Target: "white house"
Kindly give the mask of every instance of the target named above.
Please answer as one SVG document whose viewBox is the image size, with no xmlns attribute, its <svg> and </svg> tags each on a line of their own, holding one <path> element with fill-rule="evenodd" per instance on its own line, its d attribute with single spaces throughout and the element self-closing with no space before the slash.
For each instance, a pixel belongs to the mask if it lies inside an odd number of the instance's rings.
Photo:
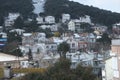
<svg viewBox="0 0 120 80">
<path fill-rule="evenodd" d="M 75 31 L 81 31 L 80 24 L 81 26 L 81 21 L 79 19 L 76 19 L 69 21 L 68 26 L 68 30 Z"/>
<path fill-rule="evenodd" d="M 69 53 L 69 51 L 66 55 L 67 58 L 71 60 L 72 64 L 71 63 L 71 68 L 76 68 L 78 64 L 82 64 L 80 65 L 87 67 L 85 66 L 89 66 L 93 67 L 93 72 L 98 75 L 101 71 L 100 71 L 103 65 L 102 60 L 104 59 L 100 57 L 96 57 L 94 52 L 81 52 Z M 100 53 L 99 56 L 101 56 Z"/>
<path fill-rule="evenodd" d="M 7 18 L 5 18 L 4 24 L 6 28 L 7 26 L 9 30 L 9 27 L 13 25 L 14 23 L 14 21 Z"/>
<path fill-rule="evenodd" d="M 9 13 L 8 18 L 8 19 L 13 20 L 17 19 L 18 16 L 19 18 L 20 14 L 21 13 Z"/>
<path fill-rule="evenodd" d="M 0 35 L 2 35 L 2 38 L 7 38 L 7 33 L 1 32 Z"/>
<path fill-rule="evenodd" d="M 38 27 L 44 29 L 48 28 L 52 31 L 57 31 L 58 30 L 58 26 L 55 24 L 51 25 L 42 25 Z"/>
<path fill-rule="evenodd" d="M 68 30 L 75 31 L 75 23 L 71 20 L 68 24 Z"/>
<path fill-rule="evenodd" d="M 6 28 L 7 29 L 11 29 L 11 27 L 14 23 L 14 21 L 21 15 L 18 13 L 9 13 L 7 18 L 6 16 L 5 19 L 4 24 Z"/>
<path fill-rule="evenodd" d="M 28 67 L 28 64 L 22 65 L 21 66 L 21 62 L 25 62 L 25 64 L 28 60 L 28 58 L 26 57 L 19 57 L 15 56 L 2 53 L 0 53 L 0 67 L 4 67 L 5 62 L 6 63 L 9 63 L 10 64 L 12 68 L 16 68 L 21 67 L 21 68 L 26 67 Z"/>
<path fill-rule="evenodd" d="M 64 23 L 69 20 L 70 20 L 70 14 L 62 14 L 62 23 Z"/>
<path fill-rule="evenodd" d="M 78 18 L 80 19 L 80 22 L 88 23 L 91 24 L 91 21 L 90 16 L 86 15 L 83 17 Z"/>
<path fill-rule="evenodd" d="M 96 41 L 96 37 L 93 33 L 89 33 L 87 37 L 87 41 L 93 43 L 97 42 Z"/>
<path fill-rule="evenodd" d="M 37 43 L 38 43 L 42 42 L 40 41 L 45 42 L 46 37 L 45 33 L 23 33 L 22 41 L 22 45 L 33 45 Z"/>
<path fill-rule="evenodd" d="M 119 56 L 120 52 L 120 39 L 114 39 L 116 40 L 112 40 L 111 50 L 110 54 L 110 58 L 106 59 L 105 62 L 105 71 L 104 69 L 105 73 L 105 76 L 106 80 L 120 80 L 120 54 Z"/>
<path fill-rule="evenodd" d="M 74 51 L 78 50 L 78 41 L 77 41 L 74 39 L 68 39 L 67 42 L 70 46 L 71 53 L 72 52 L 76 52 Z"/>
<path fill-rule="evenodd" d="M 41 24 L 45 21 L 43 21 L 43 17 L 38 16 L 36 19 L 37 23 L 37 24 Z"/>
<path fill-rule="evenodd" d="M 70 59 L 72 63 L 72 67 L 74 68 L 79 64 L 81 63 L 83 66 L 89 66 L 89 65 L 93 66 L 93 64 L 94 54 L 90 53 L 86 53 L 82 52 L 83 53 L 79 52 L 75 52 L 77 53 L 68 53 L 67 52 L 66 57 Z"/>
<path fill-rule="evenodd" d="M 20 35 L 21 35 L 26 31 L 22 29 L 13 29 L 8 32 L 15 32 Z"/>
<path fill-rule="evenodd" d="M 55 22 L 55 17 L 53 16 L 46 16 L 45 18 L 45 22 L 49 24 L 54 24 Z"/>
<path fill-rule="evenodd" d="M 48 51 L 57 51 L 57 45 L 58 44 L 54 43 L 50 42 L 52 43 L 45 43 L 46 49 Z"/>
</svg>

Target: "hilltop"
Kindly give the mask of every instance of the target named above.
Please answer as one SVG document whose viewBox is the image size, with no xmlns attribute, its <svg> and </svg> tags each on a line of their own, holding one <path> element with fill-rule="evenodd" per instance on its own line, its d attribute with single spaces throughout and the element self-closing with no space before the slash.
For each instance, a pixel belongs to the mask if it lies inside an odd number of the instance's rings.
<svg viewBox="0 0 120 80">
<path fill-rule="evenodd" d="M 60 18 L 62 13 L 68 13 L 70 14 L 72 18 L 79 18 L 80 16 L 89 15 L 91 18 L 93 23 L 98 23 L 103 25 L 110 26 L 120 21 L 120 14 L 118 13 L 113 12 L 101 9 L 91 6 L 84 5 L 77 2 L 66 0 L 46 0 L 45 7 L 44 5 L 45 13 L 46 15 L 50 15 L 54 16 L 58 19 Z"/>
</svg>

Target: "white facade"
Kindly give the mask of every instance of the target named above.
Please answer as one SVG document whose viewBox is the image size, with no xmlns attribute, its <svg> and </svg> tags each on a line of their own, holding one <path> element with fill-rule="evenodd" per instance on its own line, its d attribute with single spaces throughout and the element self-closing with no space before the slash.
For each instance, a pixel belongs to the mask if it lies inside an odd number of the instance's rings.
<svg viewBox="0 0 120 80">
<path fill-rule="evenodd" d="M 9 31 L 10 32 L 17 32 L 17 34 L 21 35 L 26 31 L 22 29 L 14 29 Z"/>
<path fill-rule="evenodd" d="M 51 16 L 46 16 L 45 18 L 45 22 L 51 24 L 55 23 L 55 17 Z"/>
<path fill-rule="evenodd" d="M 2 38 L 7 38 L 7 33 L 5 33 L 1 32 L 0 35 L 2 35 Z"/>
<path fill-rule="evenodd" d="M 42 41 L 44 42 L 46 38 L 46 37 L 45 33 L 23 33 L 22 42 L 23 45 L 35 45 L 35 43 L 38 43 Z"/>
<path fill-rule="evenodd" d="M 88 42 L 95 43 L 96 41 L 96 37 L 93 33 L 89 33 L 91 34 L 88 34 L 87 39 L 88 37 Z"/>
<path fill-rule="evenodd" d="M 69 20 L 70 20 L 70 14 L 62 14 L 62 21 L 63 23 Z"/>
<path fill-rule="evenodd" d="M 46 43 L 45 46 L 46 46 L 46 50 L 49 51 L 57 51 L 57 44 L 55 43 Z"/>
<path fill-rule="evenodd" d="M 18 13 L 10 13 L 9 12 L 8 19 L 13 20 L 17 19 L 18 16 L 19 18 L 20 14 Z"/>
<path fill-rule="evenodd" d="M 37 24 L 41 24 L 45 21 L 43 21 L 43 17 L 40 17 L 40 16 L 36 18 Z"/>
<path fill-rule="evenodd" d="M 108 58 L 105 62 L 105 67 L 106 77 L 105 75 L 106 79 L 107 80 L 120 80 L 120 54 L 119 56 L 120 52 L 120 43 L 119 45 L 120 41 L 119 39 L 114 39 L 116 40 L 112 40 L 111 50 L 110 54 L 110 58 Z"/>
<path fill-rule="evenodd" d="M 104 76 L 106 80 L 113 80 L 113 76 L 112 63 L 112 58 L 110 58 L 106 60 L 105 63 L 105 76 Z"/>
<path fill-rule="evenodd" d="M 48 28 L 52 30 L 50 31 L 57 31 L 58 30 L 58 26 L 55 24 L 51 25 L 42 25 L 38 27 L 40 28 L 45 29 Z"/>
<path fill-rule="evenodd" d="M 14 22 L 13 20 L 5 19 L 4 25 L 7 26 L 11 26 L 15 23 Z"/>
<path fill-rule="evenodd" d="M 6 16 L 4 23 L 5 27 L 7 26 L 11 26 L 15 23 L 13 22 L 21 15 L 18 13 L 10 13 L 9 13 L 7 18 Z"/>
<path fill-rule="evenodd" d="M 74 53 L 67 53 L 66 56 L 69 60 L 70 58 L 72 63 L 71 67 L 74 68 L 80 63 L 84 66 L 91 66 L 89 65 L 93 66 L 93 64 L 94 54 L 92 53 L 83 53 L 85 52 L 79 53 L 81 52 L 78 52 Z"/>
<path fill-rule="evenodd" d="M 75 31 L 75 23 L 71 20 L 68 24 L 68 30 Z"/>
<path fill-rule="evenodd" d="M 20 62 L 21 68 L 28 68 L 29 66 L 29 61 L 22 61 Z"/>
<path fill-rule="evenodd" d="M 90 16 L 86 15 L 84 17 L 80 17 L 80 22 L 91 23 L 91 21 Z"/>
<path fill-rule="evenodd" d="M 33 2 L 33 6 L 35 7 L 33 11 L 35 14 L 43 13 L 44 12 L 44 8 L 45 0 L 32 0 Z"/>
<path fill-rule="evenodd" d="M 118 58 L 116 56 L 112 56 L 112 57 L 106 60 L 105 63 L 105 73 L 106 71 L 105 76 L 106 80 L 114 80 L 118 80 L 119 76 L 120 78 L 119 73 L 120 75 L 118 68 Z M 115 79 L 115 78 L 116 78 L 117 79 Z"/>
<path fill-rule="evenodd" d="M 68 41 L 67 39 L 67 42 L 70 46 L 70 50 L 72 50 L 74 52 L 76 52 L 74 51 L 78 49 L 78 41 L 77 41 L 73 39 L 69 39 Z"/>
<path fill-rule="evenodd" d="M 112 41 L 112 45 L 118 45 L 119 47 L 120 43 L 120 39 L 115 39 L 113 40 Z"/>
</svg>

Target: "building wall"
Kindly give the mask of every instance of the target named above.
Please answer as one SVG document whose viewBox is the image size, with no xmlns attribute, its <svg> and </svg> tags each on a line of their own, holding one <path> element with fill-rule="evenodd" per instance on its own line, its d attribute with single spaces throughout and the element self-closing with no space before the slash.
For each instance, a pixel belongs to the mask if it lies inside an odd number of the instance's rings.
<svg viewBox="0 0 120 80">
<path fill-rule="evenodd" d="M 105 72 L 106 76 L 105 74 L 106 80 L 120 80 L 120 39 L 115 39 L 117 40 L 112 40 L 111 50 L 111 54 L 110 58 L 105 61 Z"/>
<path fill-rule="evenodd" d="M 106 76 L 105 74 L 106 80 L 112 80 L 113 79 L 113 75 L 112 64 L 112 58 L 108 58 L 110 59 L 106 60 L 105 64 L 105 68 Z"/>
<path fill-rule="evenodd" d="M 115 45 L 117 46 L 112 45 L 111 50 L 112 48 L 112 52 L 118 55 L 119 57 L 120 55 L 120 45 Z"/>
<path fill-rule="evenodd" d="M 7 63 L 11 65 L 11 68 L 19 68 L 20 66 L 20 65 L 19 61 L 10 61 L 6 62 L 0 62 L 0 68 L 4 68 L 5 63 Z"/>
<path fill-rule="evenodd" d="M 68 24 L 68 30 L 75 31 L 75 23 L 72 21 L 71 20 Z"/>
<path fill-rule="evenodd" d="M 62 14 L 62 21 L 63 23 L 67 21 L 68 20 L 70 20 L 70 15 L 68 14 Z"/>
</svg>

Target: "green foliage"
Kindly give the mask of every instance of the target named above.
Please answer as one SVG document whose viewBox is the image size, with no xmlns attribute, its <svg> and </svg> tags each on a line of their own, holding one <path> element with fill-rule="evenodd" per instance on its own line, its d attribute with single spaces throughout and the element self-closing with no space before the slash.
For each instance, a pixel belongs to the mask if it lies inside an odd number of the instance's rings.
<svg viewBox="0 0 120 80">
<path fill-rule="evenodd" d="M 31 49 L 29 49 L 28 56 L 29 61 L 32 60 L 33 60 L 33 58 Z"/>
<path fill-rule="evenodd" d="M 24 25 L 24 23 L 23 19 L 19 16 L 15 21 L 14 26 L 13 24 L 14 28 L 22 29 Z"/>
<path fill-rule="evenodd" d="M 54 65 L 54 66 L 48 68 L 45 72 L 41 73 L 34 73 L 28 74 L 21 79 L 24 80 L 96 80 L 96 76 L 92 73 L 92 68 L 90 67 L 83 67 L 79 65 L 76 69 L 71 69 L 70 67 L 71 63 L 70 60 L 64 58 L 60 58 L 60 61 L 56 62 Z"/>
<path fill-rule="evenodd" d="M 31 14 L 34 8 L 32 4 L 32 0 L 0 0 L 0 23 L 3 24 L 3 17 L 5 16 L 10 12 L 18 12 L 22 14 L 22 16 L 26 17 L 30 14 Z"/>
<path fill-rule="evenodd" d="M 50 15 L 54 15 L 57 19 L 57 21 L 60 17 L 62 13 L 67 13 L 68 9 L 67 11 L 68 8 L 65 4 L 69 1 L 67 0 L 47 0 L 44 7 L 45 11 L 46 14 Z M 59 10 L 58 11 L 58 9 L 59 9 Z"/>
<path fill-rule="evenodd" d="M 90 33 L 94 31 L 91 27 L 92 26 L 88 23 L 81 23 L 80 28 L 83 29 L 84 32 L 89 32 Z"/>
<path fill-rule="evenodd" d="M 15 41 L 21 43 L 22 41 L 22 39 L 20 35 L 19 35 L 15 32 L 9 32 L 7 33 L 8 39 L 8 43 L 14 42 Z"/>
<path fill-rule="evenodd" d="M 39 28 L 38 31 L 38 32 L 42 32 L 46 34 L 46 38 L 50 38 L 50 37 L 54 36 L 54 35 L 51 30 L 50 28 L 46 28 L 46 29 Z"/>
<path fill-rule="evenodd" d="M 26 24 L 24 25 L 26 26 L 24 26 L 26 30 L 26 32 L 36 32 L 38 29 L 37 21 L 34 20 Z"/>
<path fill-rule="evenodd" d="M 4 73 L 3 68 L 0 68 L 0 77 L 1 79 L 4 75 Z"/>
<path fill-rule="evenodd" d="M 4 45 L 3 52 L 4 53 L 16 56 L 22 56 L 22 52 L 21 51 L 18 47 L 18 42 L 15 41 L 15 42 L 8 43 L 5 47 Z"/>
<path fill-rule="evenodd" d="M 60 37 L 60 33 L 59 32 L 55 32 L 54 35 L 56 37 Z"/>
<path fill-rule="evenodd" d="M 108 37 L 110 36 L 106 33 L 103 33 L 102 38 L 98 39 L 97 42 L 99 42 L 105 45 L 106 44 L 111 44 L 111 38 Z"/>
<path fill-rule="evenodd" d="M 96 8 L 92 6 L 86 6 L 77 2 L 70 1 L 66 0 L 47 0 L 44 7 L 45 9 L 45 13 L 48 15 L 52 15 L 56 17 L 58 21 L 59 18 L 61 18 L 61 14 L 64 13 L 68 13 L 70 14 L 72 18 L 79 18 L 81 16 L 87 15 L 91 16 L 92 21 L 95 23 L 97 23 L 109 26 L 120 21 L 120 14 L 118 13 L 110 12 L 112 11 L 107 11 L 102 9 Z"/>
<path fill-rule="evenodd" d="M 68 43 L 64 42 L 58 45 L 58 51 L 60 54 L 60 56 L 65 57 L 66 57 L 66 51 L 67 53 L 70 49 L 70 47 Z"/>
<path fill-rule="evenodd" d="M 7 43 L 4 47 L 2 51 L 5 53 L 17 56 L 22 56 L 21 50 L 18 48 L 18 44 L 19 46 L 22 42 L 22 39 L 20 35 L 19 35 L 15 32 L 11 32 L 7 33 L 8 38 Z"/>
</svg>

